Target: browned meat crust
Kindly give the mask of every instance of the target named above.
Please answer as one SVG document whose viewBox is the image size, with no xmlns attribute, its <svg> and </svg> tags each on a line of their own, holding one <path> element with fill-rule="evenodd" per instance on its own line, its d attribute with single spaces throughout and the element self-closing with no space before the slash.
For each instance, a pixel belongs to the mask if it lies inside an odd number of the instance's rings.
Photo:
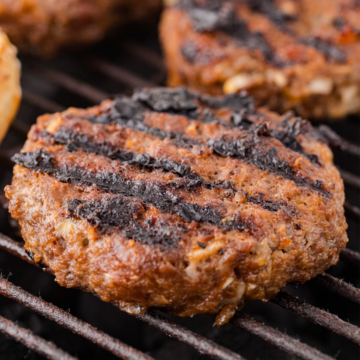
<svg viewBox="0 0 360 360">
<path fill-rule="evenodd" d="M 0 25 L 10 38 L 13 43 L 22 51 L 50 55 L 65 47 L 81 45 L 94 42 L 102 38 L 110 28 L 133 21 L 143 19 L 152 15 L 160 9 L 161 0 L 74 0 L 0 0 Z"/>
<path fill-rule="evenodd" d="M 152 306 L 163 307 L 176 314 L 186 316 L 202 313 L 218 313 L 217 324 L 223 324 L 234 314 L 235 309 L 248 299 L 269 299 L 289 282 L 303 283 L 336 263 L 347 241 L 343 204 L 344 200 L 343 183 L 332 161 L 332 152 L 308 122 L 288 115 L 282 117 L 263 109 L 255 110 L 252 100 L 244 95 L 231 95 L 221 98 L 201 96 L 181 88 L 172 90 L 160 88 L 137 91 L 132 97 L 106 101 L 100 106 L 84 110 L 70 109 L 63 113 L 42 116 L 32 128 L 21 154 L 16 154 L 13 183 L 6 190 L 12 216 L 19 220 L 27 250 L 35 260 L 51 268 L 59 284 L 95 292 L 105 301 L 112 301 L 128 312 L 139 313 Z"/>
<path fill-rule="evenodd" d="M 281 113 L 292 109 L 302 116 L 310 118 L 339 118 L 349 114 L 360 114 L 360 3 L 356 0 L 246 0 L 242 1 L 180 0 L 176 5 L 164 11 L 160 28 L 161 38 L 169 72 L 168 82 L 170 86 L 186 85 L 195 90 L 215 95 L 246 90 L 257 99 L 257 105 L 264 105 Z"/>
</svg>

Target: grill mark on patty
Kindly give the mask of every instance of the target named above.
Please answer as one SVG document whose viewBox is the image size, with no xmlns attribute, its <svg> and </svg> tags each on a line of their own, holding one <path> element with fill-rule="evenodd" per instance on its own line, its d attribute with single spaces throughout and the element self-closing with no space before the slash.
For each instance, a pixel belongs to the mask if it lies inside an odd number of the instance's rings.
<svg viewBox="0 0 360 360">
<path fill-rule="evenodd" d="M 253 32 L 249 30 L 247 24 L 238 17 L 235 9 L 231 3 L 225 4 L 221 1 L 216 4 L 212 1 L 206 1 L 202 4 L 195 0 L 182 0 L 176 5 L 186 11 L 189 15 L 195 30 L 200 33 L 210 31 L 219 31 L 233 38 L 235 41 L 238 47 L 247 47 L 251 49 L 256 49 L 261 51 L 267 61 L 277 67 L 284 67 L 286 64 L 279 59 L 265 37 L 261 32 Z"/>
<path fill-rule="evenodd" d="M 263 54 L 267 61 L 276 67 L 284 67 L 288 65 L 287 63 L 278 58 L 273 49 L 261 32 L 251 32 L 244 21 L 238 17 L 232 3 L 226 4 L 223 8 L 224 1 L 219 1 L 216 7 L 211 0 L 200 4 L 196 0 L 181 0 L 178 6 L 189 13 L 195 32 L 219 31 L 231 36 L 239 47 L 247 47 L 250 49 L 259 49 Z M 272 0 L 246 0 L 247 4 L 252 11 L 256 11 L 267 17 L 273 22 L 282 30 L 292 33 L 286 26 L 288 22 L 296 20 L 296 17 L 287 14 L 277 9 Z M 313 47 L 324 55 L 326 59 L 332 62 L 343 63 L 347 61 L 347 55 L 335 45 L 329 41 L 318 37 L 311 37 L 298 40 L 301 44 Z M 291 35 L 296 38 L 295 34 Z"/>
<path fill-rule="evenodd" d="M 360 28 L 358 27 L 356 27 L 356 28 L 348 23 L 343 17 L 340 16 L 335 18 L 334 19 L 332 23 L 335 28 L 342 34 L 345 34 L 349 32 L 350 31 L 356 35 L 358 36 L 358 40 L 360 40 Z"/>
<path fill-rule="evenodd" d="M 112 160 L 116 160 L 123 164 L 136 164 L 151 169 L 160 169 L 167 172 L 171 172 L 181 177 L 186 177 L 193 180 L 199 180 L 202 178 L 192 171 L 189 166 L 172 160 L 159 158 L 154 158 L 145 153 L 138 154 L 120 149 L 107 142 L 99 143 L 94 142 L 91 138 L 81 133 L 76 133 L 68 129 L 62 129 L 54 132 L 54 141 L 58 143 L 66 145 L 67 151 L 71 152 L 79 150 L 83 150 L 86 152 L 99 154 L 107 157 Z"/>
<path fill-rule="evenodd" d="M 246 198 L 248 202 L 259 205 L 263 208 L 272 212 L 276 212 L 280 210 L 280 209 L 284 209 L 288 214 L 292 215 L 296 214 L 296 210 L 293 206 L 289 206 L 285 200 L 278 200 L 280 201 L 273 200 L 269 200 L 264 193 L 257 191 L 255 192 L 250 194 L 246 194 Z"/>
<path fill-rule="evenodd" d="M 137 180 L 127 180 L 123 178 L 118 174 L 106 172 L 100 173 L 94 173 L 76 166 L 68 166 L 54 167 L 52 163 L 52 158 L 50 153 L 45 152 L 41 150 L 33 152 L 15 154 L 12 159 L 16 163 L 30 169 L 43 172 L 48 174 L 63 182 L 73 182 L 90 186 L 95 184 L 98 188 L 108 192 L 120 194 L 129 197 L 133 197 L 142 201 L 146 204 L 151 204 L 160 210 L 178 215 L 187 222 L 202 222 L 214 224 L 224 230 L 235 230 L 242 231 L 247 230 L 256 231 L 250 219 L 245 219 L 239 214 L 224 218 L 216 208 L 212 206 L 207 206 L 203 207 L 196 203 L 190 203 L 185 201 L 170 191 L 171 186 L 152 182 L 148 182 Z"/>
<path fill-rule="evenodd" d="M 113 105 L 106 111 L 102 114 L 88 117 L 83 117 L 83 119 L 87 120 L 94 124 L 105 124 L 103 125 L 117 124 L 125 128 L 131 129 L 148 135 L 161 140 L 168 138 L 185 148 L 191 148 L 196 145 L 201 146 L 202 142 L 188 138 L 182 133 L 171 132 L 149 126 L 143 122 L 146 109 L 141 103 L 125 97 L 115 99 Z M 182 109 L 178 111 L 185 113 Z M 67 115 L 71 117 L 73 115 Z"/>
<path fill-rule="evenodd" d="M 206 65 L 210 64 L 214 59 L 215 58 L 213 53 L 211 49 L 201 50 L 198 47 L 196 43 L 190 40 L 186 40 L 180 49 L 181 56 L 189 63 L 193 64 L 195 63 L 199 64 Z"/>
<path fill-rule="evenodd" d="M 340 63 L 344 63 L 348 60 L 346 54 L 328 40 L 322 39 L 318 37 L 311 37 L 300 40 L 300 43 L 304 44 L 304 45 L 313 47 L 318 51 L 323 54 L 328 61 L 336 62 Z"/>
<path fill-rule="evenodd" d="M 242 130 L 257 131 L 258 124 L 254 124 L 249 118 L 250 115 L 262 116 L 256 112 L 254 105 L 254 100 L 244 92 L 237 94 L 231 94 L 221 97 L 221 98 L 189 93 L 186 88 L 182 88 L 170 90 L 163 88 L 149 90 L 140 90 L 135 93 L 133 97 L 133 101 L 140 101 L 148 107 L 151 111 L 182 115 L 186 114 L 191 116 L 197 116 L 194 120 L 206 123 L 214 122 L 226 127 L 234 128 Z M 290 119 L 286 116 L 281 124 L 281 130 L 268 127 L 268 131 L 264 135 L 273 137 L 281 142 L 284 146 L 305 156 L 309 159 L 316 165 L 320 164 L 317 156 L 313 154 L 307 154 L 302 147 L 296 138 L 299 134 L 303 134 L 309 132 L 309 122 L 297 117 L 293 122 L 288 121 L 293 117 L 290 115 Z M 231 123 L 215 117 L 213 113 L 206 108 L 201 114 L 194 99 L 196 98 L 204 104 L 212 108 L 221 109 L 226 108 L 235 112 L 230 118 Z"/>
<path fill-rule="evenodd" d="M 159 169 L 176 174 L 178 176 L 187 178 L 190 182 L 183 183 L 176 181 L 176 188 L 185 187 L 188 191 L 201 186 L 207 189 L 213 189 L 230 190 L 234 193 L 239 192 L 234 187 L 234 183 L 228 180 L 217 180 L 212 183 L 208 182 L 199 175 L 192 171 L 189 166 L 167 159 L 152 158 L 147 154 L 137 154 L 130 151 L 126 151 L 119 149 L 108 143 L 95 143 L 88 137 L 83 134 L 78 134 L 68 129 L 62 129 L 55 132 L 53 137 L 56 143 L 65 144 L 69 152 L 80 150 L 105 156 L 113 160 L 116 160 L 123 164 L 124 163 L 140 165 L 150 169 Z M 288 207 L 287 201 L 278 201 L 267 198 L 263 193 L 258 192 L 254 195 L 246 195 L 247 201 L 259 205 L 263 208 L 270 211 L 275 212 L 284 207 Z"/>
<path fill-rule="evenodd" d="M 278 9 L 274 3 L 274 0 L 247 0 L 247 4 L 252 11 L 258 12 L 266 16 L 273 22 L 282 30 L 289 30 L 287 26 L 286 26 L 288 22 L 296 20 L 296 16 L 287 14 Z"/>
<path fill-rule="evenodd" d="M 172 248 L 177 248 L 182 236 L 187 230 L 184 226 L 169 226 L 165 224 L 161 224 L 161 228 L 153 227 L 146 228 L 139 223 L 134 219 L 143 208 L 140 204 L 136 204 L 133 200 L 120 195 L 108 199 L 100 201 L 96 200 L 90 200 L 88 201 L 76 199 L 68 200 L 67 205 L 68 209 L 73 217 L 75 216 L 86 220 L 92 224 L 98 226 L 102 229 L 106 229 L 109 227 L 115 227 L 120 229 L 126 238 L 140 242 L 147 245 L 157 246 L 164 250 Z"/>
<path fill-rule="evenodd" d="M 227 180 L 218 180 L 213 183 L 208 182 L 199 175 L 192 171 L 189 166 L 166 158 L 154 158 L 145 153 L 138 154 L 120 149 L 107 142 L 99 143 L 94 142 L 91 138 L 83 134 L 76 133 L 68 129 L 62 129 L 57 131 L 53 134 L 53 138 L 56 143 L 65 144 L 67 151 L 71 152 L 75 151 L 82 150 L 88 153 L 93 153 L 102 155 L 112 160 L 118 161 L 122 164 L 138 165 L 150 169 L 158 169 L 172 173 L 186 179 L 186 181 L 173 181 L 173 187 L 179 188 L 184 187 L 187 191 L 202 186 L 208 189 L 212 188 L 217 189 L 237 191 L 233 187 L 234 183 Z"/>
<path fill-rule="evenodd" d="M 177 133 L 165 131 L 158 128 L 153 128 L 143 123 L 145 109 L 156 112 L 161 112 L 171 114 L 181 115 L 194 118 L 190 120 L 200 121 L 204 123 L 208 123 L 215 122 L 225 127 L 243 130 L 256 131 L 258 125 L 249 120 L 249 115 L 258 115 L 254 107 L 254 101 L 243 92 L 239 94 L 232 94 L 219 98 L 190 93 L 186 88 L 170 89 L 158 88 L 149 90 L 140 90 L 135 92 L 131 102 L 128 98 L 117 99 L 111 107 L 108 112 L 98 116 L 88 118 L 91 122 L 107 124 L 116 123 L 124 127 L 145 133 L 156 138 L 163 140 L 167 138 L 173 139 L 176 144 L 181 147 L 190 148 L 195 145 L 201 146 L 203 144 L 196 140 L 187 138 L 183 133 Z M 308 133 L 309 122 L 297 117 L 292 123 L 286 116 L 279 129 L 270 128 L 265 136 L 271 136 L 280 141 L 285 146 L 305 156 L 315 165 L 320 165 L 317 155 L 306 153 L 296 138 L 300 134 Z M 215 117 L 213 113 L 207 108 L 201 113 L 195 101 L 196 98 L 204 104 L 213 108 L 220 109 L 225 108 L 235 112 L 231 117 L 231 123 Z"/>
<path fill-rule="evenodd" d="M 328 198 L 332 198 L 332 193 L 324 189 L 323 181 L 317 180 L 313 181 L 312 179 L 297 175 L 285 160 L 281 160 L 277 155 L 277 148 L 271 148 L 267 153 L 256 148 L 256 139 L 242 139 L 230 140 L 224 136 L 215 140 L 208 140 L 208 145 L 212 147 L 215 153 L 225 157 L 230 156 L 240 159 L 255 165 L 262 170 L 266 171 L 270 171 L 292 181 L 297 185 L 303 187 L 316 191 Z"/>
<path fill-rule="evenodd" d="M 285 160 L 281 160 L 276 154 L 276 150 L 273 148 L 266 152 L 257 149 L 257 144 L 259 143 L 258 136 L 270 136 L 272 132 L 274 137 L 283 142 L 285 146 L 300 151 L 316 164 L 318 163 L 317 155 L 307 154 L 303 151 L 300 143 L 296 139 L 297 131 L 306 132 L 310 130 L 305 128 L 310 126 L 307 122 L 301 124 L 300 120 L 295 121 L 292 128 L 288 126 L 289 121 L 285 119 L 283 122 L 283 127 L 288 129 L 282 131 L 270 131 L 267 125 L 261 124 L 254 127 L 250 126 L 246 134 L 248 139 L 243 140 L 227 141 L 223 136 L 216 140 L 208 139 L 205 143 L 192 139 L 188 138 L 182 133 L 178 133 L 168 132 L 157 128 L 153 128 L 143 123 L 143 110 L 134 102 L 127 98 L 123 98 L 114 102 L 108 111 L 98 116 L 89 117 L 85 119 L 93 123 L 109 124 L 116 123 L 124 127 L 145 133 L 156 138 L 164 140 L 164 133 L 171 139 L 175 145 L 186 148 L 190 148 L 195 145 L 212 147 L 216 154 L 224 157 L 231 156 L 247 162 L 256 166 L 264 171 L 271 171 L 289 180 L 293 181 L 299 186 L 305 187 L 321 193 L 328 198 L 331 197 L 331 193 L 324 190 L 322 181 L 318 180 L 313 181 L 309 178 L 301 177 L 296 174 Z M 164 89 L 158 89 L 157 96 L 149 100 L 142 92 L 134 94 L 134 99 L 141 99 L 148 102 L 153 108 L 164 111 L 197 112 L 197 109 L 188 97 L 188 93 L 185 89 L 181 88 L 180 89 L 170 90 L 170 94 L 162 104 L 158 93 L 166 93 Z M 180 104 L 185 104 L 183 109 Z M 231 104 L 231 100 L 226 100 Z M 135 123 L 140 125 L 133 126 Z M 177 95 L 180 90 L 180 96 Z"/>
</svg>

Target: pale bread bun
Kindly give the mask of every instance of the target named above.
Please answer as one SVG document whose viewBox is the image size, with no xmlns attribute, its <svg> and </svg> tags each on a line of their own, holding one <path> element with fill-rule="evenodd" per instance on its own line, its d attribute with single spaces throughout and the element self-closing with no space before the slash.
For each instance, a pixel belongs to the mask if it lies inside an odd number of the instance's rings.
<svg viewBox="0 0 360 360">
<path fill-rule="evenodd" d="M 0 142 L 2 141 L 18 109 L 21 97 L 20 75 L 21 71 L 21 64 L 17 57 L 17 48 L 11 44 L 6 34 L 0 30 Z"/>
</svg>

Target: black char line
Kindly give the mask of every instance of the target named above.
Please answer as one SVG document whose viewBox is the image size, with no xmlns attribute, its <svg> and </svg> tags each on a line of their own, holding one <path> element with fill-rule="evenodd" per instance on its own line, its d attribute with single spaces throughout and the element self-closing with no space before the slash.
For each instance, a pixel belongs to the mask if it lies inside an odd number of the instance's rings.
<svg viewBox="0 0 360 360">
<path fill-rule="evenodd" d="M 152 169 L 160 169 L 172 172 L 182 177 L 188 178 L 184 181 L 174 181 L 171 187 L 180 188 L 184 188 L 189 191 L 201 186 L 210 189 L 212 188 L 224 190 L 230 190 L 235 193 L 238 191 L 233 187 L 234 183 L 228 180 L 218 180 L 213 183 L 206 182 L 202 177 L 195 173 L 186 165 L 166 159 L 151 158 L 148 154 L 136 154 L 129 151 L 125 151 L 115 148 L 111 145 L 106 143 L 101 144 L 95 143 L 88 137 L 82 134 L 75 133 L 68 129 L 62 129 L 55 132 L 54 137 L 55 142 L 67 145 L 67 151 L 73 151 L 82 150 L 90 153 L 94 153 L 102 155 L 114 160 L 124 163 L 140 165 Z M 287 206 L 286 201 L 277 201 L 266 198 L 264 194 L 258 193 L 262 196 L 257 196 L 256 202 L 251 195 L 247 197 L 248 201 L 259 205 L 265 209 L 271 211 L 277 211 Z"/>
<path fill-rule="evenodd" d="M 161 228 L 156 227 L 145 228 L 133 219 L 140 213 L 143 208 L 141 204 L 130 198 L 127 198 L 121 195 L 100 201 L 96 200 L 85 201 L 77 199 L 67 200 L 68 209 L 72 214 L 86 220 L 92 224 L 101 228 L 105 229 L 109 227 L 114 227 L 118 228 L 123 232 L 124 236 L 147 245 L 156 246 L 164 250 L 171 248 L 177 248 L 182 236 L 186 231 L 186 227 L 176 226 L 168 226 L 163 223 Z"/>
<path fill-rule="evenodd" d="M 207 1 L 203 4 L 201 4 L 195 0 L 182 0 L 176 5 L 189 13 L 194 29 L 198 32 L 219 31 L 233 38 L 235 40 L 237 47 L 246 47 L 261 51 L 264 57 L 268 62 L 277 67 L 285 67 L 287 64 L 277 57 L 269 43 L 261 32 L 251 32 L 248 28 L 246 23 L 237 16 L 235 8 L 233 7 L 231 3 L 227 3 L 223 6 L 224 1 L 218 1 L 218 5 L 211 1 Z"/>
<path fill-rule="evenodd" d="M 184 201 L 178 196 L 174 195 L 166 185 L 146 182 L 138 180 L 125 180 L 116 174 L 107 172 L 103 173 L 94 173 L 75 166 L 72 167 L 68 166 L 54 167 L 52 163 L 52 156 L 48 153 L 41 150 L 35 152 L 23 153 L 15 154 L 12 159 L 16 163 L 30 169 L 47 173 L 52 176 L 63 182 L 73 182 L 88 185 L 95 185 L 100 189 L 105 191 L 139 199 L 146 204 L 151 204 L 160 210 L 176 214 L 187 222 L 192 221 L 210 223 L 215 225 L 225 230 L 236 230 L 241 231 L 254 228 L 252 223 L 246 219 L 243 219 L 240 214 L 236 214 L 230 218 L 223 218 L 219 212 L 212 206 L 207 206 L 203 207 L 196 203 L 189 203 Z"/>
<path fill-rule="evenodd" d="M 317 156 L 313 154 L 306 154 L 303 150 L 300 143 L 295 138 L 300 133 L 311 133 L 311 126 L 309 122 L 298 118 L 291 123 L 286 119 L 281 123 L 282 130 L 276 129 L 271 129 L 265 124 L 251 126 L 245 115 L 238 120 L 234 115 L 232 119 L 233 123 L 243 127 L 250 139 L 231 141 L 227 144 L 224 138 L 209 140 L 204 144 L 199 141 L 187 138 L 183 133 L 177 133 L 167 132 L 157 128 L 153 128 L 143 123 L 144 102 L 152 111 L 158 111 L 182 114 L 190 112 L 194 114 L 199 112 L 195 105 L 195 101 L 191 98 L 192 94 L 188 92 L 186 88 L 169 89 L 159 88 L 151 90 L 147 89 L 135 92 L 132 100 L 128 98 L 115 99 L 114 105 L 106 113 L 86 119 L 92 122 L 107 124 L 116 123 L 126 128 L 130 128 L 160 139 L 170 138 L 179 147 L 190 148 L 195 145 L 200 146 L 209 146 L 213 148 L 215 153 L 221 156 L 232 156 L 246 161 L 257 166 L 261 169 L 271 171 L 293 181 L 299 186 L 306 187 L 322 193 L 327 197 L 331 197 L 331 193 L 323 190 L 323 184 L 319 179 L 313 182 L 309 179 L 297 176 L 286 161 L 280 160 L 272 148 L 266 153 L 257 149 L 253 136 L 272 136 L 283 143 L 287 147 L 302 154 L 308 158 L 316 165 L 320 165 Z M 200 98 L 201 101 L 219 108 L 223 106 L 231 109 L 239 109 L 235 100 L 237 96 L 248 111 L 254 111 L 251 102 L 247 101 L 244 94 L 233 95 L 220 99 L 209 97 Z M 244 149 L 240 151 L 228 150 L 235 147 Z M 224 121 L 226 127 L 232 125 Z M 225 152 L 224 148 L 229 148 Z"/>
</svg>

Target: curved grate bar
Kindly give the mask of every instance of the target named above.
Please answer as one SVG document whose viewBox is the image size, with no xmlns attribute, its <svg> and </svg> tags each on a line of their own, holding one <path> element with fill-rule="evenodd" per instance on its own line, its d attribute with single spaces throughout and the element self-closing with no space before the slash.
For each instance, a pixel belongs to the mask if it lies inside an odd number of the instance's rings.
<svg viewBox="0 0 360 360">
<path fill-rule="evenodd" d="M 335 360 L 331 357 L 322 353 L 316 349 L 293 338 L 271 327 L 256 321 L 248 316 L 248 315 L 237 313 L 230 322 L 235 326 L 240 327 L 257 336 L 286 352 L 299 358 L 305 360 Z"/>
<path fill-rule="evenodd" d="M 149 311 L 148 313 L 140 315 L 135 315 L 135 317 L 147 323 L 148 324 L 157 328 L 167 335 L 187 344 L 198 350 L 201 354 L 206 354 L 216 359 L 231 360 L 244 360 L 243 357 L 217 344 L 210 340 L 187 329 L 182 326 L 170 321 L 155 311 Z"/>
<path fill-rule="evenodd" d="M 352 301 L 356 303 L 360 304 L 360 289 L 357 288 L 348 283 L 347 283 L 328 274 L 324 273 L 316 277 L 314 280 L 317 283 L 331 291 Z"/>
<path fill-rule="evenodd" d="M 7 336 L 12 338 L 26 346 L 28 348 L 50 360 L 78 360 L 52 343 L 36 335 L 29 330 L 21 327 L 17 325 L 13 322 L 0 316 L 0 331 Z"/>
<path fill-rule="evenodd" d="M 129 346 L 99 330 L 87 323 L 77 318 L 65 311 L 31 294 L 19 287 L 13 284 L 4 278 L 0 278 L 0 294 L 6 297 L 14 300 L 48 319 L 53 321 L 76 334 L 81 336 L 87 339 L 115 355 L 125 360 L 153 360 L 153 358 Z"/>
<path fill-rule="evenodd" d="M 338 318 L 337 316 L 311 305 L 285 292 L 281 292 L 271 301 L 278 305 L 293 312 L 297 315 L 307 319 L 334 332 L 351 340 L 360 346 L 360 328 L 357 327 Z"/>
</svg>

